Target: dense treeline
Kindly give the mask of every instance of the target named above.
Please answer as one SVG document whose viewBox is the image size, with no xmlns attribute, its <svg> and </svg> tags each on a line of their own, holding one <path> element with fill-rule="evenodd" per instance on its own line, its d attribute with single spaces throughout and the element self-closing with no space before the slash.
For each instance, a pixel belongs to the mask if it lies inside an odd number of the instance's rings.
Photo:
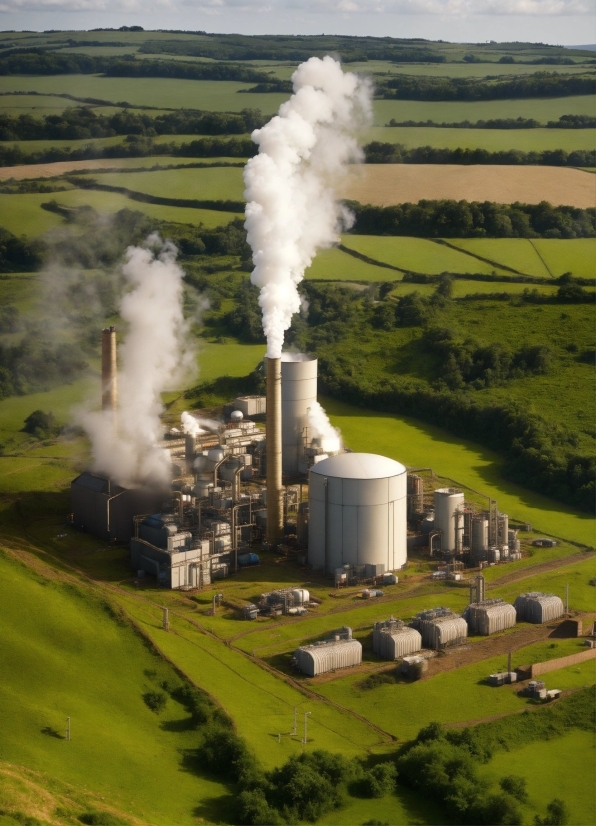
<svg viewBox="0 0 596 826">
<path fill-rule="evenodd" d="M 386 163 L 397 164 L 401 163 L 448 164 L 535 165 L 584 167 L 596 165 L 596 150 L 576 150 L 569 153 L 563 149 L 525 152 L 518 150 L 491 151 L 479 148 L 473 149 L 467 148 L 445 149 L 428 146 L 408 148 L 401 144 L 372 142 L 364 147 L 366 163 Z"/>
<path fill-rule="evenodd" d="M 378 83 L 377 94 L 387 99 L 442 101 L 469 101 L 526 98 L 559 97 L 594 94 L 596 87 L 596 79 L 592 76 L 538 72 L 535 74 L 491 81 L 484 79 L 401 75 L 390 79 L 384 79 Z"/>
<path fill-rule="evenodd" d="M 388 127 L 419 127 L 485 129 L 518 129 L 541 128 L 564 128 L 573 129 L 596 128 L 596 117 L 587 115 L 577 115 L 570 114 L 560 116 L 559 121 L 549 121 L 545 125 L 532 118 L 499 118 L 472 122 L 468 120 L 457 122 L 436 122 L 429 119 L 425 121 L 415 121 L 411 120 L 399 122 L 392 118 L 387 124 Z"/>
<path fill-rule="evenodd" d="M 4 228 L 0 226 L 0 273 L 35 271 L 41 264 L 42 245 L 38 242 L 28 240 L 24 237 L 19 238 Z"/>
<path fill-rule="evenodd" d="M 188 134 L 209 135 L 242 134 L 264 125 L 266 119 L 259 110 L 245 109 L 238 113 L 216 112 L 183 109 L 164 113 L 155 117 L 129 110 L 124 110 L 108 115 L 97 115 L 90 107 L 70 107 L 60 114 L 48 115 L 40 119 L 27 114 L 14 117 L 0 112 L 0 141 L 25 140 L 78 140 L 123 135 L 152 136 L 167 134 Z"/>
<path fill-rule="evenodd" d="M 423 200 L 416 204 L 408 203 L 386 207 L 380 207 L 347 202 L 356 219 L 351 231 L 356 234 L 381 235 L 406 235 L 422 237 L 474 237 L 575 238 L 596 236 L 596 208 L 583 209 L 564 206 L 555 207 L 544 201 L 538 204 L 499 204 L 492 202 L 475 202 L 448 200 L 435 201 Z"/>
<path fill-rule="evenodd" d="M 220 81 L 225 80 L 252 83 L 265 82 L 270 78 L 265 72 L 248 67 L 232 64 L 150 60 L 135 60 L 133 56 L 113 57 L 94 56 L 81 53 L 66 54 L 40 49 L 33 49 L 23 52 L 0 55 L 0 75 L 26 74 L 30 75 L 87 74 L 101 73 L 113 77 L 161 77 L 183 79 Z"/>
<path fill-rule="evenodd" d="M 80 376 L 87 367 L 87 364 L 81 355 L 80 347 L 76 344 L 69 343 L 53 344 L 30 332 L 17 343 L 4 345 L 0 342 L 0 399 L 15 395 L 23 395 L 46 390 L 58 384 L 70 383 Z"/>
</svg>

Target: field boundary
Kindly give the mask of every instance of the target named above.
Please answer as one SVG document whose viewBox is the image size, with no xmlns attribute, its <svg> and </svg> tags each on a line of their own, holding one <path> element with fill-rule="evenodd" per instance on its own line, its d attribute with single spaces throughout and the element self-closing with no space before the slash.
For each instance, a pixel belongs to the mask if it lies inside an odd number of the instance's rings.
<svg viewBox="0 0 596 826">
<path fill-rule="evenodd" d="M 216 211 L 235 212 L 244 212 L 245 201 L 221 200 L 202 200 L 171 198 L 156 196 L 122 187 L 99 183 L 92 181 L 71 180 L 65 178 L 83 190 L 87 189 L 118 193 L 134 201 L 159 205 L 201 209 L 208 209 Z"/>
<path fill-rule="evenodd" d="M 530 678 L 568 666 L 591 660 L 596 658 L 596 648 L 592 648 L 580 653 L 568 655 L 557 659 L 535 663 L 523 671 L 529 672 Z"/>
<path fill-rule="evenodd" d="M 459 247 L 443 239 L 436 239 L 432 238 L 427 240 L 429 240 L 437 244 L 445 246 L 449 248 L 495 267 L 512 273 L 516 275 L 527 276 L 527 274 L 514 269 L 508 266 L 487 258 L 483 257 L 464 248 Z"/>
<path fill-rule="evenodd" d="M 546 261 L 541 254 L 533 242 L 532 239 L 528 239 L 530 243 L 537 255 L 540 260 L 543 264 L 547 271 L 551 276 L 554 280 L 555 276 L 549 267 Z"/>
</svg>

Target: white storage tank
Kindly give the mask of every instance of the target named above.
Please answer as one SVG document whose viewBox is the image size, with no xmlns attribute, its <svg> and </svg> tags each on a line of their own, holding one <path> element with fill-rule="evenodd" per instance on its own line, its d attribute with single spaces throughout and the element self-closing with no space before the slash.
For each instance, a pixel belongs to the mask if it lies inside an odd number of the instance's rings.
<svg viewBox="0 0 596 826">
<path fill-rule="evenodd" d="M 291 591 L 295 606 L 296 605 L 304 605 L 309 603 L 310 597 L 309 590 L 298 588 Z"/>
<path fill-rule="evenodd" d="M 334 639 L 300 647 L 294 653 L 297 668 L 305 674 L 312 677 L 328 672 L 361 664 L 362 660 L 362 646 L 359 641 L 352 639 L 342 639 L 338 636 Z"/>
<path fill-rule="evenodd" d="M 402 568 L 407 562 L 407 479 L 406 468 L 396 461 L 379 455 L 364 453 L 346 453 L 328 458 L 312 467 L 309 476 L 309 564 L 330 573 L 347 564 L 358 566 L 384 564 L 386 572 Z"/>
<path fill-rule="evenodd" d="M 463 521 L 464 495 L 463 491 L 455 488 L 443 488 L 435 490 L 434 497 L 435 510 L 434 529 L 441 531 L 441 547 L 443 551 L 451 552 L 461 552 L 463 536 Z"/>
<path fill-rule="evenodd" d="M 478 560 L 485 560 L 488 552 L 489 527 L 489 523 L 487 518 L 483 516 L 472 517 L 471 551 L 473 559 Z"/>
<path fill-rule="evenodd" d="M 307 411 L 317 400 L 317 359 L 308 355 L 300 354 L 283 353 L 281 363 L 281 400 L 282 422 L 282 474 L 296 476 L 299 471 L 299 459 L 301 454 L 303 430 L 307 423 Z"/>
<path fill-rule="evenodd" d="M 406 626 L 402 621 L 392 619 L 382 622 L 375 623 L 373 631 L 373 652 L 385 659 L 394 660 L 422 650 L 422 639 L 420 633 L 416 629 Z"/>
</svg>

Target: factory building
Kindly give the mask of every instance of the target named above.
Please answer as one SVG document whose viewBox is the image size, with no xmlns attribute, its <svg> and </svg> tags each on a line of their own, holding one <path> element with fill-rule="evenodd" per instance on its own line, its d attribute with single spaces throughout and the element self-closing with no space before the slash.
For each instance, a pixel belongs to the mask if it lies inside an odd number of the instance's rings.
<svg viewBox="0 0 596 826">
<path fill-rule="evenodd" d="M 407 505 L 406 468 L 393 460 L 379 455 L 362 453 L 345 453 L 319 461 L 309 471 L 309 545 L 308 558 L 311 565 L 330 574 L 344 565 L 384 565 L 387 572 L 402 568 L 407 563 Z"/>
<path fill-rule="evenodd" d="M 468 626 L 465 620 L 459 615 L 452 612 L 447 608 L 440 607 L 418 613 L 410 625 L 421 633 L 423 647 L 438 650 L 451 646 L 464 643 L 467 637 Z"/>
<path fill-rule="evenodd" d="M 388 620 L 375 623 L 373 630 L 373 652 L 387 660 L 395 660 L 420 651 L 422 647 L 422 638 L 419 631 L 406 625 L 402 621 L 392 618 Z"/>
<path fill-rule="evenodd" d="M 517 614 L 513 605 L 506 603 L 501 599 L 489 599 L 468 605 L 463 614 L 463 618 L 467 621 L 470 633 L 482 635 L 490 635 L 514 627 L 516 623 Z"/>
<path fill-rule="evenodd" d="M 349 627 L 345 626 L 328 639 L 298 648 L 294 653 L 294 663 L 297 669 L 308 676 L 312 677 L 328 672 L 360 665 L 362 661 L 362 646 L 360 642 L 352 638 L 352 632 Z"/>
<path fill-rule="evenodd" d="M 562 600 L 557 595 L 537 592 L 528 592 L 517 597 L 514 604 L 515 609 L 517 613 L 517 620 L 540 624 L 560 618 L 564 613 L 564 608 Z"/>
<path fill-rule="evenodd" d="M 160 584 L 171 589 L 184 589 L 199 588 L 211 583 L 212 575 L 216 571 L 215 559 L 219 561 L 221 554 L 214 558 L 210 553 L 211 547 L 209 540 L 199 540 L 189 531 L 180 530 L 172 515 L 154 514 L 137 523 L 136 535 L 131 539 L 131 564 L 136 570 L 155 576 Z"/>
<path fill-rule="evenodd" d="M 151 512 L 161 508 L 165 496 L 164 492 L 148 488 L 125 488 L 115 484 L 105 477 L 85 471 L 71 482 L 71 523 L 77 529 L 91 534 L 105 541 L 114 542 L 128 542 L 134 534 L 134 518 L 136 514 Z"/>
</svg>

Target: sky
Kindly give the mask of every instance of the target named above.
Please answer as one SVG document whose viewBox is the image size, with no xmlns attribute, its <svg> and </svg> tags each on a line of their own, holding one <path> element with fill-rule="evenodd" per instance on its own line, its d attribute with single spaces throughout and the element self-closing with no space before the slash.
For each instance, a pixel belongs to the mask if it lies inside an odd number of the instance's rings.
<svg viewBox="0 0 596 826">
<path fill-rule="evenodd" d="M 0 0 L 0 29 L 33 30 L 57 29 L 86 30 L 97 27 L 118 27 L 122 25 L 140 25 L 147 29 L 179 29 L 226 33 L 261 34 L 334 34 L 428 38 L 457 42 L 510 41 L 526 41 L 565 45 L 596 44 L 596 5 L 593 0 Z"/>
</svg>

